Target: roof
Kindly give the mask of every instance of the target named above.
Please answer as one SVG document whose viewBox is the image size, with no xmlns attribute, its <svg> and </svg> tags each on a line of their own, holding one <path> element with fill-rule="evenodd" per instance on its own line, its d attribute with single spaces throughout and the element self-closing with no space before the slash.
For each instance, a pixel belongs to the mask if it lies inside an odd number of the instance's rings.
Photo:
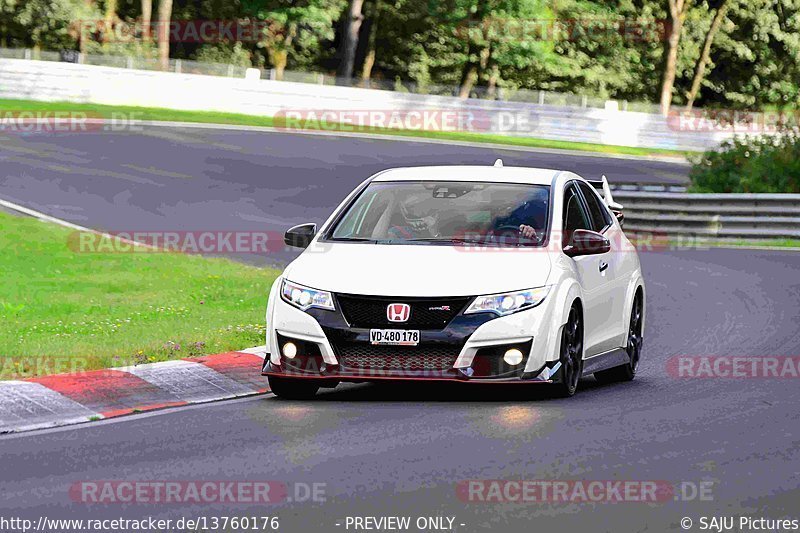
<svg viewBox="0 0 800 533">
<path fill-rule="evenodd" d="M 551 169 L 520 167 L 504 167 L 488 166 L 430 166 L 408 167 L 389 169 L 378 174 L 372 180 L 376 182 L 401 181 L 476 181 L 551 185 L 552 180 L 562 171 Z"/>
</svg>

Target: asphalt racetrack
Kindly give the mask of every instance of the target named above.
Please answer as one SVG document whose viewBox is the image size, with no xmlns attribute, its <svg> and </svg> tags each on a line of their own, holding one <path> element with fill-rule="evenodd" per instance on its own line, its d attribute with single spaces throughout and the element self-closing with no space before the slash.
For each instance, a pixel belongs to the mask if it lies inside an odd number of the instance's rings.
<svg viewBox="0 0 800 533">
<path fill-rule="evenodd" d="M 76 224 L 114 232 L 157 231 L 263 231 L 282 242 L 283 231 L 293 224 L 324 221 L 334 208 L 355 186 L 374 173 L 389 167 L 442 164 L 471 164 L 490 165 L 500 156 L 507 165 L 570 169 L 588 178 L 598 178 L 602 173 L 615 182 L 686 182 L 688 166 L 658 161 L 640 161 L 584 155 L 572 155 L 419 142 L 197 128 L 146 127 L 140 132 L 91 131 L 83 133 L 3 136 L 0 152 L 0 197 Z M 282 264 L 295 254 L 269 247 L 276 252 L 260 256 L 248 253 L 236 253 L 236 259 L 256 264 Z"/>
<path fill-rule="evenodd" d="M 800 343 L 800 254 L 774 250 L 652 250 L 641 255 L 648 291 L 644 354 L 638 377 L 632 383 L 601 386 L 589 377 L 572 400 L 551 399 L 541 387 L 350 385 L 322 393 L 314 402 L 289 402 L 266 397 L 183 408 L 78 427 L 1 437 L 0 516 L 65 518 L 279 516 L 281 532 L 346 531 L 347 516 L 411 516 L 452 517 L 454 531 L 680 531 L 682 518 L 690 518 L 697 530 L 702 516 L 796 517 L 800 493 L 797 378 L 689 377 L 675 372 L 676 356 L 797 356 Z M 15 137 L 0 149 L 2 197 L 84 225 L 101 228 L 251 229 L 280 228 L 307 220 L 321 220 L 354 185 L 379 168 L 399 165 L 445 163 L 490 163 L 499 155 L 509 164 L 559 167 L 631 181 L 685 180 L 686 168 L 664 163 L 518 152 L 427 144 L 217 131 L 154 129 L 141 134 Z M 181 481 L 225 480 L 238 481 L 275 480 L 291 486 L 289 499 L 270 504 L 122 503 L 90 504 L 75 494 L 76 483 L 100 480 Z M 569 501 L 485 502 L 466 499 L 458 488 L 470 480 L 655 481 L 674 490 L 656 502 Z M 322 484 L 324 496 L 308 502 L 292 492 L 298 484 Z"/>
</svg>

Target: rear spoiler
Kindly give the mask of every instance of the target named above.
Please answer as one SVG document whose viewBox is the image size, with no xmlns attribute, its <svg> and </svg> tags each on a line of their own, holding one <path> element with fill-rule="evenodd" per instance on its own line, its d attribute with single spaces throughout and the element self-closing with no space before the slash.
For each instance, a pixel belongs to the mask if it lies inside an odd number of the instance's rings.
<svg viewBox="0 0 800 533">
<path fill-rule="evenodd" d="M 587 180 L 599 193 L 610 210 L 614 212 L 621 212 L 623 209 L 623 205 L 614 201 L 608 181 L 605 175 L 602 175 L 600 180 Z"/>
</svg>

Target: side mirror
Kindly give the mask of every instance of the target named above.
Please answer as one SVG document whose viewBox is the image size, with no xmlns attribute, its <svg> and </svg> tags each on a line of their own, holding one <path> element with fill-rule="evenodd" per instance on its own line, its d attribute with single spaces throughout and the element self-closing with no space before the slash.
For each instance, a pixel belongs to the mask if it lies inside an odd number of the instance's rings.
<svg viewBox="0 0 800 533">
<path fill-rule="evenodd" d="M 621 227 L 623 226 L 624 218 L 624 213 L 621 211 L 612 211 L 615 217 L 619 223 Z"/>
<path fill-rule="evenodd" d="M 317 227 L 315 223 L 308 223 L 295 226 L 285 232 L 284 239 L 285 244 L 289 246 L 301 248 L 307 248 L 314 237 L 315 236 Z"/>
<path fill-rule="evenodd" d="M 571 257 L 602 254 L 610 251 L 611 247 L 608 239 L 599 233 L 589 230 L 579 229 L 574 231 L 570 242 L 563 250 L 566 255 Z"/>
</svg>

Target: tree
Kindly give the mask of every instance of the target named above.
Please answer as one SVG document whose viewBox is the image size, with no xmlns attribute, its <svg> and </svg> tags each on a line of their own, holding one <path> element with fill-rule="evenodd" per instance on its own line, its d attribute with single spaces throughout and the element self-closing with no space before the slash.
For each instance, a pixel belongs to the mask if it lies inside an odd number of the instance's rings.
<svg viewBox="0 0 800 533">
<path fill-rule="evenodd" d="M 142 23 L 142 40 L 146 42 L 150 41 L 152 37 L 151 32 L 152 10 L 152 0 L 141 0 L 141 7 L 142 15 L 141 19 Z"/>
<path fill-rule="evenodd" d="M 165 71 L 169 70 L 170 36 L 169 32 L 172 14 L 172 8 L 173 0 L 160 0 L 158 12 L 158 33 L 157 37 L 158 43 L 159 61 L 161 70 Z"/>
<path fill-rule="evenodd" d="M 727 17 L 732 23 L 718 34 L 710 56 L 715 68 L 706 74 L 702 99 L 704 106 L 722 106 L 728 108 L 753 110 L 765 107 L 776 108 L 797 108 L 800 104 L 800 86 L 797 82 L 800 77 L 800 3 L 796 0 L 749 0 L 745 2 L 731 2 Z"/>
<path fill-rule="evenodd" d="M 466 20 L 465 34 L 467 38 L 467 56 L 461 71 L 458 94 L 460 98 L 468 98 L 481 73 L 486 69 L 491 55 L 491 46 L 485 31 L 485 20 L 491 12 L 491 7 L 488 0 L 477 0 L 475 4 L 468 6 L 469 15 Z"/>
<path fill-rule="evenodd" d="M 361 79 L 365 81 L 370 80 L 373 68 L 376 58 L 376 40 L 378 32 L 378 21 L 380 14 L 382 5 L 381 0 L 375 0 L 371 3 L 370 16 L 367 28 L 368 33 L 367 40 L 367 48 L 361 71 Z"/>
<path fill-rule="evenodd" d="M 36 51 L 43 49 L 74 49 L 80 37 L 80 32 L 76 31 L 75 20 L 81 24 L 86 21 L 97 19 L 98 14 L 96 9 L 82 0 L 27 0 L 14 5 L 13 16 L 14 22 L 21 27 L 25 34 L 25 40 L 31 44 Z"/>
<path fill-rule="evenodd" d="M 716 35 L 720 28 L 730 6 L 729 0 L 722 0 L 721 4 L 717 9 L 716 13 L 705 38 L 701 54 L 696 67 L 691 87 L 687 95 L 686 109 L 691 111 L 705 74 L 706 67 L 709 61 L 711 53 L 711 49 Z"/>
<path fill-rule="evenodd" d="M 561 0 L 556 4 L 538 6 L 536 15 L 519 16 L 522 38 L 513 40 L 492 54 L 502 66 L 502 76 L 506 84 L 524 88 L 592 95 L 605 99 L 611 98 L 652 101 L 658 98 L 659 85 L 651 81 L 659 76 L 662 64 L 663 29 L 660 22 L 665 17 L 660 1 L 646 1 L 637 6 L 629 3 L 601 3 L 594 0 Z"/>
<path fill-rule="evenodd" d="M 346 13 L 342 44 L 342 56 L 337 74 L 341 78 L 349 79 L 352 78 L 355 61 L 355 57 L 359 38 L 359 34 L 363 20 L 362 8 L 365 0 L 349 0 L 349 8 Z"/>
<path fill-rule="evenodd" d="M 117 20 L 117 0 L 105 0 L 105 13 L 104 22 L 105 22 L 103 38 L 104 41 L 109 41 L 113 34 L 113 28 Z"/>
<path fill-rule="evenodd" d="M 662 114 L 667 115 L 671 106 L 673 89 L 675 81 L 678 58 L 678 53 L 683 25 L 692 0 L 667 0 L 669 9 L 670 23 L 669 34 L 667 38 L 660 101 L 660 107 Z"/>
<path fill-rule="evenodd" d="M 266 22 L 262 41 L 258 44 L 265 49 L 269 60 L 276 73 L 276 79 L 283 79 L 284 71 L 293 54 L 297 56 L 307 51 L 318 52 L 320 48 L 320 41 L 326 39 L 331 40 L 334 36 L 333 24 L 339 17 L 344 7 L 344 0 L 273 0 L 265 3 L 251 0 L 242 4 L 246 12 L 257 20 Z"/>
<path fill-rule="evenodd" d="M 437 81 L 444 82 L 452 77 L 458 86 L 457 93 L 462 98 L 470 97 L 478 89 L 494 96 L 498 87 L 520 86 L 536 83 L 529 75 L 538 67 L 553 64 L 555 45 L 553 40 L 541 34 L 541 22 L 554 19 L 549 3 L 544 0 L 451 0 L 440 5 L 434 15 L 435 33 L 429 37 L 429 42 L 440 43 L 435 50 L 428 50 L 428 55 L 435 58 L 433 62 L 435 74 L 448 72 Z"/>
<path fill-rule="evenodd" d="M 17 0 L 0 0 L 0 46 L 4 48 L 11 45 L 16 34 L 22 33 L 16 16 L 19 9 L 19 5 Z"/>
</svg>

